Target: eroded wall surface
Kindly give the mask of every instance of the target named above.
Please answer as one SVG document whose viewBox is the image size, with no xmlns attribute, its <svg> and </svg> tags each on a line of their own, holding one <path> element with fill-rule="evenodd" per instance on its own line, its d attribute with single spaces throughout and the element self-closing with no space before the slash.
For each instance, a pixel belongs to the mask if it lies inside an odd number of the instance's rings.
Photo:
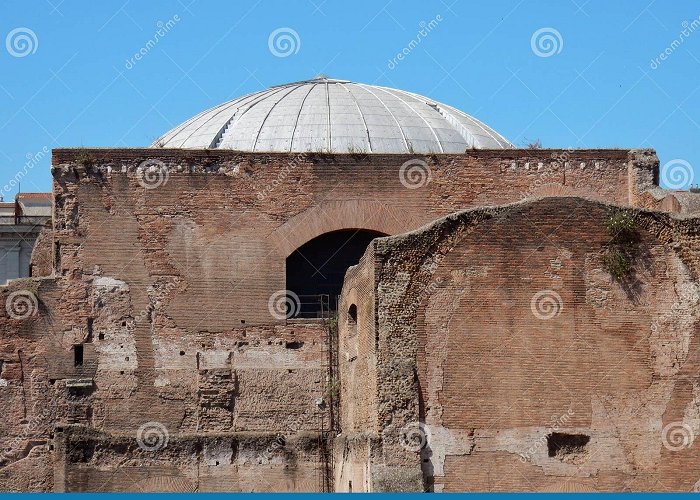
<svg viewBox="0 0 700 500">
<path fill-rule="evenodd" d="M 1 425 L 0 489 L 56 491 L 154 489 L 319 490 L 327 463 L 326 440 L 320 429 L 329 424 L 328 409 L 322 404 L 329 391 L 326 323 L 287 321 L 271 299 L 285 289 L 285 258 L 308 240 L 333 230 L 359 228 L 397 235 L 465 207 L 509 202 L 538 195 L 576 195 L 619 204 L 632 203 L 659 164 L 651 151 L 480 151 L 420 158 L 398 155 L 243 154 L 229 151 L 144 150 L 54 150 L 54 228 L 48 236 L 43 233 L 35 269 L 48 277 L 17 281 L 0 290 L 6 313 L 0 318 L 0 400 L 8 412 Z M 376 400 L 357 398 L 358 407 L 344 416 L 353 430 L 373 421 L 382 429 L 390 412 L 377 395 Z M 371 483 L 369 469 L 360 470 L 376 453 L 392 453 L 363 438 L 351 449 L 357 466 L 355 483 Z M 381 366 L 362 360 L 364 367 L 357 372 L 358 383 L 372 384 L 375 377 L 389 381 Z M 370 339 L 357 347 L 371 353 Z M 375 405 L 381 409 L 378 419 L 371 418 Z M 387 381 L 385 391 L 400 390 Z M 363 309 L 359 317 L 375 314 Z"/>
<path fill-rule="evenodd" d="M 397 481 L 409 487 L 442 491 L 634 490 L 691 491 L 698 481 L 696 437 L 700 431 L 698 392 L 698 322 L 700 318 L 698 287 L 700 226 L 696 218 L 678 218 L 656 212 L 628 211 L 634 219 L 634 234 L 623 242 L 609 225 L 616 208 L 573 198 L 550 198 L 534 202 L 454 214 L 415 233 L 375 240 L 376 249 L 369 248 L 362 265 L 375 268 L 378 379 L 377 390 L 381 445 L 370 470 L 375 490 Z M 631 258 L 632 270 L 622 275 L 605 259 L 615 247 Z M 419 470 L 423 481 L 415 481 Z"/>
</svg>

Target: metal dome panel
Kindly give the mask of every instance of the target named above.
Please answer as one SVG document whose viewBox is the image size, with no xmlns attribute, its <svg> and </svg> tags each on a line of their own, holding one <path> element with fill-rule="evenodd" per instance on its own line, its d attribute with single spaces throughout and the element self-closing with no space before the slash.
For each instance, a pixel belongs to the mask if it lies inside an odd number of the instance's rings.
<svg viewBox="0 0 700 500">
<path fill-rule="evenodd" d="M 324 78 L 316 79 L 277 86 L 260 92 L 252 93 L 202 112 L 168 132 L 154 142 L 151 147 L 182 148 L 216 148 L 246 151 L 278 152 L 391 153 L 459 153 L 474 148 L 496 149 L 513 148 L 512 144 L 495 131 L 476 119 L 454 108 L 419 95 L 395 89 Z"/>
</svg>

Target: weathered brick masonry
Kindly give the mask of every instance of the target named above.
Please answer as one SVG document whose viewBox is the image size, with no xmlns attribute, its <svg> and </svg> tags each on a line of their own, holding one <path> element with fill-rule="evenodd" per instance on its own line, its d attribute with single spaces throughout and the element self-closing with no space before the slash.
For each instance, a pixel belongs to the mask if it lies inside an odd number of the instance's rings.
<svg viewBox="0 0 700 500">
<path fill-rule="evenodd" d="M 632 209 L 623 212 L 634 217 L 634 235 L 628 241 L 633 271 L 616 279 L 606 265 L 604 256 L 615 240 L 608 223 L 619 210 L 610 205 L 573 198 L 547 198 L 495 208 L 474 209 L 453 214 L 417 231 L 373 241 L 359 265 L 349 271 L 340 306 L 340 373 L 344 386 L 341 402 L 344 434 L 337 449 L 336 488 L 346 491 L 351 480 L 356 489 L 429 489 L 437 491 L 532 491 L 574 489 L 625 491 L 691 491 L 699 481 L 696 436 L 700 430 L 698 343 L 700 298 L 698 294 L 700 219 Z M 358 414 L 357 399 L 366 395 L 362 427 L 353 426 Z M 370 354 L 373 377 L 365 377 L 366 366 L 356 352 Z M 347 311 L 358 308 L 356 323 Z"/>
<path fill-rule="evenodd" d="M 296 248 L 318 236 L 341 229 L 365 229 L 393 236 L 465 208 L 508 203 L 537 196 L 576 196 L 607 203 L 684 211 L 684 204 L 655 186 L 659 163 L 653 151 L 475 150 L 463 154 L 420 157 L 427 178 L 421 182 L 399 175 L 402 165 L 417 158 L 407 155 L 260 154 L 218 150 L 94 149 L 53 151 L 54 227 L 41 236 L 35 252 L 35 271 L 52 269 L 46 276 L 17 281 L 0 290 L 1 303 L 27 306 L 0 316 L 0 400 L 7 411 L 0 425 L 0 489 L 54 491 L 168 489 L 231 490 L 318 490 L 325 467 L 323 425 L 328 425 L 330 410 L 321 403 L 329 393 L 327 323 L 323 321 L 286 321 L 271 314 L 269 297 L 285 288 L 285 260 Z M 386 344 L 377 344 L 367 321 L 378 316 L 386 325 L 415 322 L 408 310 L 376 307 L 366 300 L 388 276 L 370 270 L 353 270 L 350 277 L 367 284 L 358 291 L 357 333 L 346 337 L 340 363 L 354 363 L 352 379 L 341 386 L 343 443 L 335 447 L 336 463 L 346 454 L 365 473 L 336 467 L 336 476 L 353 477 L 358 490 L 372 486 L 368 468 L 386 467 L 385 487 L 421 484 L 423 476 L 416 457 L 378 441 L 376 437 L 420 418 L 414 383 L 401 378 L 416 366 L 421 380 L 436 382 L 436 366 L 458 366 L 460 361 L 436 361 L 441 355 L 477 357 L 475 370 L 464 370 L 462 377 L 477 373 L 479 356 L 496 337 L 474 337 L 466 344 L 435 345 L 433 323 L 401 336 L 407 343 L 396 372 L 386 366 Z M 508 446 L 484 439 L 488 449 L 481 454 L 447 456 L 442 464 L 446 489 L 495 487 L 488 472 L 515 456 Z M 485 428 L 466 396 L 439 390 L 425 386 L 426 423 L 448 429 Z M 604 278 L 590 291 L 600 310 L 589 305 L 585 321 L 615 325 L 624 299 Z M 628 348 L 636 361 L 627 368 L 656 380 L 645 354 L 626 346 L 635 331 L 631 324 L 596 351 L 612 360 Z M 508 240 L 489 240 L 485 233 L 470 247 L 475 259 L 508 255 L 529 234 L 512 233 Z M 503 429 L 540 420 L 500 411 L 489 379 L 484 379 L 484 390 L 469 396 L 500 418 Z M 650 279 L 669 287 L 684 281 L 671 254 L 651 254 L 651 262 L 667 258 L 669 271 L 649 267 Z M 540 383 L 545 375 L 530 376 L 523 365 L 521 376 L 508 382 L 536 402 L 545 396 L 527 382 Z M 598 243 L 601 229 L 578 212 L 564 223 Z M 476 324 L 506 315 L 487 301 Z M 551 348 L 564 349 L 555 334 L 539 324 L 535 326 Z M 552 398 L 529 412 L 560 410 L 565 399 Z M 136 171 L 144 160 L 162 167 L 153 179 Z M 574 419 L 583 428 L 593 418 L 583 402 Z M 635 325 L 666 305 L 659 294 Z M 389 482 L 398 463 L 414 481 Z M 589 294 L 579 287 L 574 296 L 563 295 L 567 307 Z M 539 478 L 539 465 L 520 464 L 527 477 Z M 515 272 L 513 286 L 522 300 L 527 286 Z M 465 486 L 451 470 L 480 478 Z M 657 369 L 670 381 L 676 376 L 668 363 Z M 442 310 L 424 316 L 435 323 L 448 306 L 445 301 Z M 618 401 L 609 403 L 620 415 L 628 409 Z M 614 378 L 641 384 L 633 375 Z M 560 199 L 547 209 L 566 209 Z M 482 359 L 492 376 L 501 374 Z M 567 214 L 553 212 L 551 222 Z M 540 212 L 531 219 L 544 224 Z M 393 401 L 406 406 L 397 413 Z M 512 223 L 512 232 L 527 226 Z M 497 276 L 504 285 L 511 275 Z M 600 342 L 589 332 L 587 342 Z"/>
</svg>

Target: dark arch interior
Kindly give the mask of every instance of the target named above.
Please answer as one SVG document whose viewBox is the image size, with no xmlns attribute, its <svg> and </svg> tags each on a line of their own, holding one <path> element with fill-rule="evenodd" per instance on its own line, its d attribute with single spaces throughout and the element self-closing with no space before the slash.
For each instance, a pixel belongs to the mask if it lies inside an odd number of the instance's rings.
<svg viewBox="0 0 700 500">
<path fill-rule="evenodd" d="M 297 249 L 286 259 L 286 277 L 287 289 L 298 296 L 300 305 L 293 317 L 308 318 L 319 317 L 324 310 L 334 310 L 336 306 L 336 298 L 341 292 L 346 271 L 349 267 L 358 263 L 371 240 L 386 234 L 366 230 L 353 229 L 330 232 L 314 238 Z M 328 296 L 322 307 L 321 296 Z"/>
</svg>

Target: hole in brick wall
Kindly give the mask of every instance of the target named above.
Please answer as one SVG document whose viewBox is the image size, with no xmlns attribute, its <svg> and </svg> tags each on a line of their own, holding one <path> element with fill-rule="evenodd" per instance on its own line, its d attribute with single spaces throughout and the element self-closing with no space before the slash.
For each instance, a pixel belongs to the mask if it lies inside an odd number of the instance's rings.
<svg viewBox="0 0 700 500">
<path fill-rule="evenodd" d="M 348 489 L 349 493 L 352 493 L 353 492 L 352 481 L 349 481 L 348 484 Z"/>
<path fill-rule="evenodd" d="M 185 355 L 185 351 L 181 350 L 179 353 L 180 356 L 184 356 Z"/>
<path fill-rule="evenodd" d="M 93 338 L 93 318 L 88 318 L 87 321 L 87 331 L 88 335 L 87 336 L 88 342 L 92 342 Z"/>
<path fill-rule="evenodd" d="M 221 463 L 219 461 L 215 461 L 215 465 L 217 466 Z"/>
<path fill-rule="evenodd" d="M 348 310 L 348 322 L 351 324 L 356 324 L 357 322 L 357 307 L 355 304 L 351 304 Z"/>
<path fill-rule="evenodd" d="M 123 327 L 127 326 L 127 322 L 125 321 L 123 321 L 122 324 Z"/>
<path fill-rule="evenodd" d="M 105 338 L 105 337 L 104 333 L 100 333 L 99 335 L 98 333 L 98 339 L 100 340 L 104 340 Z"/>
<path fill-rule="evenodd" d="M 285 342 L 285 348 L 294 350 L 299 349 L 304 346 L 304 342 L 300 341 L 294 341 L 290 342 Z"/>
<path fill-rule="evenodd" d="M 74 367 L 78 367 L 83 365 L 84 353 L 84 348 L 82 344 L 78 344 L 73 346 L 74 362 Z"/>
<path fill-rule="evenodd" d="M 124 371 L 120 371 L 120 375 L 124 375 L 125 372 Z"/>
<path fill-rule="evenodd" d="M 548 457 L 560 457 L 561 458 L 570 455 L 574 455 L 583 453 L 587 444 L 590 440 L 590 436 L 582 434 L 577 434 L 561 433 L 555 432 L 547 436 Z"/>
<path fill-rule="evenodd" d="M 242 324 L 245 324 L 245 320 L 240 320 L 241 325 Z"/>
</svg>

